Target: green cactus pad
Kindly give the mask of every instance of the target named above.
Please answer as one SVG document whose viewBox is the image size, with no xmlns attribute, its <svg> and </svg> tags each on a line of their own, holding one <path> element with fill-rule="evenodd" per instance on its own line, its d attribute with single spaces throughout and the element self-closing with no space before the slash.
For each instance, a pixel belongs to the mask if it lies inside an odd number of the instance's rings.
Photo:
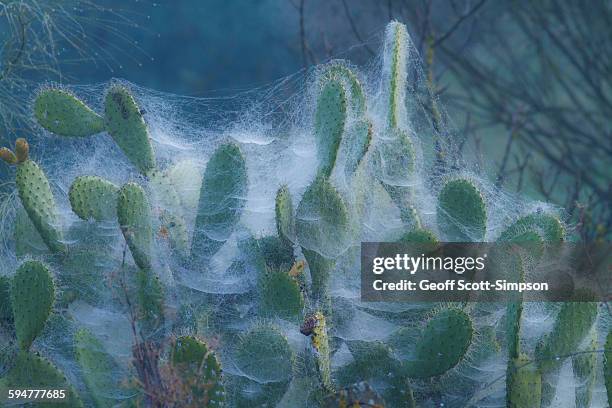
<svg viewBox="0 0 612 408">
<path fill-rule="evenodd" d="M 136 273 L 137 285 L 137 305 L 138 321 L 141 333 L 147 339 L 161 335 L 160 330 L 163 326 L 165 322 L 164 307 L 164 300 L 165 298 L 163 285 L 157 276 L 155 276 L 151 270 L 145 270 L 141 269 Z"/>
<path fill-rule="evenodd" d="M 302 251 L 308 265 L 312 281 L 311 285 L 312 293 L 312 297 L 315 302 L 320 302 L 326 313 L 331 313 L 330 309 L 328 289 L 331 274 L 334 269 L 336 264 L 335 260 L 321 256 L 318 252 L 309 250 L 302 248 Z"/>
<path fill-rule="evenodd" d="M 117 214 L 119 223 L 124 236 L 127 242 L 135 262 L 142 269 L 147 270 L 151 269 L 151 255 L 153 240 L 153 236 L 151 214 L 151 209 L 144 191 L 140 186 L 134 183 L 127 183 L 119 191 L 117 206 Z"/>
<path fill-rule="evenodd" d="M 510 358 L 518 358 L 520 353 L 520 337 L 521 319 L 523 307 L 523 302 L 509 302 L 507 306 L 506 317 L 506 339 Z"/>
<path fill-rule="evenodd" d="M 344 250 L 350 233 L 350 222 L 346 204 L 338 192 L 326 178 L 318 176 L 304 194 L 298 206 L 296 214 L 296 231 L 298 241 L 302 247 L 318 252 L 328 258 L 333 258 Z"/>
<path fill-rule="evenodd" d="M 343 81 L 346 88 L 350 94 L 350 101 L 349 106 L 354 116 L 360 116 L 364 114 L 366 109 L 366 100 L 363 88 L 359 79 L 353 70 L 349 67 L 347 63 L 341 60 L 336 60 L 330 62 L 324 69 L 325 71 L 322 76 L 321 82 L 336 78 Z"/>
<path fill-rule="evenodd" d="M 261 310 L 264 315 L 275 316 L 290 320 L 294 320 L 300 317 L 304 306 L 304 300 L 299 283 L 296 278 L 291 276 L 285 270 L 266 270 L 260 282 L 261 292 Z"/>
<path fill-rule="evenodd" d="M 405 25 L 395 21 L 387 25 L 385 59 L 385 63 L 388 64 L 388 90 L 389 106 L 388 119 L 389 127 L 396 128 L 402 124 L 403 120 L 402 116 L 405 111 L 406 86 L 407 68 L 407 51 L 408 34 Z"/>
<path fill-rule="evenodd" d="M 604 347 L 605 348 L 604 353 L 604 381 L 607 393 L 608 401 L 609 404 L 612 404 L 612 331 L 609 331 L 606 340 Z"/>
<path fill-rule="evenodd" d="M 190 248 L 189 247 L 187 226 L 183 217 L 177 214 L 167 210 L 162 210 L 159 217 L 162 228 L 160 236 L 168 239 L 171 248 L 179 259 L 187 259 Z"/>
<path fill-rule="evenodd" d="M 479 190 L 471 181 L 464 179 L 456 179 L 446 183 L 439 194 L 437 214 L 438 223 L 443 234 L 448 241 L 468 242 L 472 241 L 477 242 L 481 242 L 485 237 L 487 217 L 485 202 L 483 197 Z"/>
<path fill-rule="evenodd" d="M 168 239 L 170 246 L 175 254 L 182 260 L 187 260 L 189 253 L 189 240 L 186 222 L 183 215 L 182 204 L 180 196 L 172 183 L 172 179 L 167 172 L 163 172 L 153 171 L 149 176 L 149 185 L 153 193 L 155 206 L 160 208 L 160 214 L 159 218 L 161 225 L 161 232 L 160 237 Z"/>
<path fill-rule="evenodd" d="M 76 178 L 72 184 L 69 191 L 69 198 L 72 209 L 81 219 L 86 220 L 93 219 L 97 221 L 112 220 L 116 218 L 117 214 L 117 207 L 118 187 L 106 180 L 96 176 L 82 176 Z"/>
<path fill-rule="evenodd" d="M 561 309 L 558 314 L 552 331 L 548 334 L 537 344 L 535 354 L 538 361 L 538 365 L 543 375 L 552 372 L 560 366 L 564 359 L 563 357 L 575 352 L 580 344 L 590 331 L 594 323 L 597 316 L 597 302 L 568 302 L 562 304 Z"/>
<path fill-rule="evenodd" d="M 105 125 L 108 132 L 130 161 L 142 174 L 146 174 L 155 168 L 155 158 L 148 130 L 143 118 L 141 111 L 133 97 L 125 87 L 121 86 L 113 86 L 108 90 L 105 101 Z"/>
<path fill-rule="evenodd" d="M 197 262 L 207 262 L 222 246 L 232 233 L 241 216 L 247 192 L 247 174 L 245 158 L 237 145 L 233 143 L 227 143 L 219 147 L 213 154 L 208 163 L 203 177 L 191 253 L 192 258 Z"/>
<path fill-rule="evenodd" d="M 43 264 L 37 261 L 27 261 L 20 266 L 14 276 L 11 291 L 11 300 L 14 316 L 15 330 L 20 348 L 25 351 L 28 350 L 32 342 L 42 331 L 51 311 L 55 298 L 55 286 L 48 268 Z"/>
<path fill-rule="evenodd" d="M 13 366 L 7 374 L 0 379 L 0 396 L 4 397 L 8 395 L 8 389 L 35 389 L 58 390 L 65 390 L 65 398 L 58 402 L 53 402 L 49 399 L 44 402 L 26 403 L 20 407 L 47 408 L 83 407 L 83 404 L 74 390 L 70 385 L 64 375 L 48 361 L 36 355 L 23 351 L 17 355 Z"/>
<path fill-rule="evenodd" d="M 343 85 L 341 81 L 335 78 L 331 78 L 321 84 L 321 89 L 318 95 L 315 116 L 314 132 L 319 162 L 319 168 L 322 175 L 329 176 L 333 170 L 336 160 L 338 151 L 344 130 L 347 112 L 347 106 L 346 93 Z"/>
<path fill-rule="evenodd" d="M 62 252 L 66 249 L 62 241 L 62 236 L 60 228 L 60 221 L 55 201 L 48 181 L 42 169 L 33 161 L 28 159 L 17 165 L 16 178 L 16 183 L 22 204 L 34 226 L 35 226 L 41 237 L 50 250 L 54 252 Z"/>
<path fill-rule="evenodd" d="M 525 216 L 519 219 L 502 233 L 499 240 L 502 241 L 533 241 L 535 237 L 534 233 L 546 242 L 558 242 L 564 240 L 565 230 L 559 219 L 553 215 L 541 212 L 537 212 Z"/>
<path fill-rule="evenodd" d="M 287 242 L 287 244 L 291 244 L 295 239 L 295 222 L 293 206 L 291 194 L 287 186 L 285 185 L 280 187 L 276 195 L 275 204 L 275 211 L 277 232 L 279 237 Z"/>
<path fill-rule="evenodd" d="M 292 374 L 293 353 L 287 339 L 277 328 L 267 325 L 261 325 L 253 328 L 241 337 L 237 347 L 236 356 L 236 363 L 239 369 L 243 372 L 250 378 L 255 379 L 260 382 L 281 382 L 289 380 Z"/>
<path fill-rule="evenodd" d="M 3 323 L 7 323 L 11 324 L 13 321 L 13 314 L 11 302 L 11 279 L 7 276 L 0 276 L 0 325 Z"/>
<path fill-rule="evenodd" d="M 34 103 L 34 115 L 37 121 L 42 127 L 51 132 L 61 136 L 74 137 L 85 137 L 104 131 L 104 120 L 80 100 L 70 93 L 59 89 L 45 89 L 38 94 Z"/>
<path fill-rule="evenodd" d="M 412 182 L 411 178 L 415 170 L 415 154 L 413 145 L 409 136 L 405 131 L 392 128 L 388 130 L 387 137 L 378 140 L 373 153 L 372 160 L 376 177 L 382 184 L 395 204 L 400 210 L 401 219 L 407 224 L 414 226 L 418 224 L 413 207 L 412 188 L 408 185 Z"/>
<path fill-rule="evenodd" d="M 119 261 L 114 260 L 106 253 L 95 247 L 84 248 L 79 245 L 74 248 L 62 259 L 62 266 L 61 273 L 58 278 L 63 289 L 62 294 L 77 297 L 91 305 L 95 305 L 108 300 L 111 296 L 106 278 L 108 273 L 116 269 L 119 265 Z"/>
<path fill-rule="evenodd" d="M 209 350 L 205 343 L 191 336 L 184 336 L 177 338 L 172 349 L 170 360 L 172 365 L 177 368 L 180 376 L 191 385 L 190 397 L 195 401 L 199 401 L 207 407 L 218 407 L 223 406 L 225 399 L 225 391 L 222 380 L 222 372 L 220 364 L 213 352 Z"/>
<path fill-rule="evenodd" d="M 50 253 L 48 247 L 42 239 L 38 231 L 30 219 L 28 214 L 22 206 L 17 206 L 14 224 L 15 253 L 18 258 L 29 256 L 47 255 Z"/>
<path fill-rule="evenodd" d="M 582 354 L 577 354 L 572 357 L 572 365 L 574 376 L 576 380 L 575 395 L 576 408 L 587 408 L 591 407 L 593 392 L 597 376 L 597 339 L 596 332 L 592 331 L 591 340 Z"/>
<path fill-rule="evenodd" d="M 524 355 L 516 359 L 514 359 L 509 362 L 506 378 L 506 383 L 507 389 L 506 394 L 507 408 L 531 408 L 540 406 L 542 391 L 542 381 L 541 376 L 534 364 L 528 364 L 528 360 Z"/>
<path fill-rule="evenodd" d="M 76 358 L 81 368 L 84 380 L 97 408 L 108 408 L 116 406 L 117 404 L 128 397 L 128 391 L 121 389 L 121 382 L 123 379 L 123 374 L 118 366 L 112 358 L 105 350 L 101 342 L 87 330 L 82 329 L 76 332 L 74 339 L 75 343 Z"/>
<path fill-rule="evenodd" d="M 338 370 L 335 375 L 338 384 L 344 387 L 363 380 L 378 379 L 388 377 L 394 370 L 396 363 L 392 356 L 390 348 L 382 342 L 350 341 L 347 346 L 353 357 L 353 361 Z"/>
<path fill-rule="evenodd" d="M 267 268 L 278 270 L 284 270 L 288 271 L 293 265 L 295 261 L 294 251 L 292 246 L 288 246 L 286 242 L 275 236 L 268 236 L 257 239 L 253 239 L 249 240 L 250 247 L 245 250 L 251 250 L 256 256 L 256 262 L 260 271 L 264 272 L 266 267 Z"/>
<path fill-rule="evenodd" d="M 458 309 L 451 308 L 442 310 L 436 313 L 428 322 L 416 344 L 414 356 L 404 363 L 406 374 L 412 378 L 428 378 L 441 375 L 457 365 L 465 356 L 471 343 L 474 329 L 470 317 L 464 312 Z"/>
<path fill-rule="evenodd" d="M 342 149 L 344 153 L 344 170 L 345 176 L 349 177 L 355 173 L 358 167 L 368 150 L 371 144 L 373 131 L 371 122 L 367 119 L 360 119 L 351 124 L 347 129 L 344 137 L 341 143 Z"/>
<path fill-rule="evenodd" d="M 416 254 L 431 252 L 439 247 L 439 241 L 435 235 L 430 231 L 426 229 L 418 228 L 410 231 L 401 236 L 398 242 L 404 244 L 410 245 L 410 250 Z"/>
</svg>

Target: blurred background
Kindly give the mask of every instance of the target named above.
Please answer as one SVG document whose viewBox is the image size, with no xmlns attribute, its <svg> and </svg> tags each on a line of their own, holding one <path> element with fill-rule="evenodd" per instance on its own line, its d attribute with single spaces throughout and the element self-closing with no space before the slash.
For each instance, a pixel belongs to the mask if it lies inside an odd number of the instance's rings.
<svg viewBox="0 0 612 408">
<path fill-rule="evenodd" d="M 268 84 L 332 58 L 345 58 L 365 67 L 374 60 L 386 22 L 393 19 L 406 23 L 421 56 L 431 89 L 437 94 L 448 111 L 457 130 L 458 146 L 475 153 L 474 159 L 486 163 L 487 175 L 497 187 L 561 206 L 576 235 L 586 240 L 610 240 L 612 225 L 612 1 L 425 0 L 20 0 L 0 2 L 0 145 L 10 145 L 16 137 L 34 130 L 29 111 L 32 94 L 40 84 L 49 81 L 71 84 L 92 84 L 118 77 L 152 89 L 184 95 L 208 97 L 228 95 Z M 6 166 L 0 166 L 0 185 L 6 176 Z"/>
</svg>

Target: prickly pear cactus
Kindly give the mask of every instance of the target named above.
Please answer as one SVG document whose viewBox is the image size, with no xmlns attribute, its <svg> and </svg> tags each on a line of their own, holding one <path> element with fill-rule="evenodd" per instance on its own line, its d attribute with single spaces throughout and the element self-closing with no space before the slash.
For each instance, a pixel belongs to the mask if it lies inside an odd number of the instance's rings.
<svg viewBox="0 0 612 408">
<path fill-rule="evenodd" d="M 0 378 L 0 395 L 4 396 L 8 395 L 8 389 L 29 389 L 63 390 L 64 396 L 59 403 L 59 393 L 55 395 L 55 401 L 51 398 L 43 400 L 46 402 L 26 402 L 19 406 L 32 407 L 59 408 L 66 407 L 84 407 L 82 402 L 66 378 L 59 370 L 46 360 L 36 355 L 21 350 L 17 356 L 12 367 L 4 377 Z"/>
<path fill-rule="evenodd" d="M 75 96 L 64 90 L 51 88 L 42 90 L 37 96 L 34 103 L 34 115 L 39 124 L 44 128 L 49 131 L 62 136 L 73 137 L 84 137 L 93 135 L 104 131 L 104 123 L 103 118 L 92 110 Z"/>
<path fill-rule="evenodd" d="M 321 173 L 328 177 L 333 169 L 336 162 L 337 155 L 346 120 L 347 110 L 347 99 L 345 90 L 343 84 L 337 79 L 333 78 L 329 78 L 321 85 L 321 89 L 317 99 L 317 107 L 315 115 L 315 134 L 318 150 L 318 156 L 321 161 L 319 165 Z"/>
<path fill-rule="evenodd" d="M 125 87 L 121 86 L 114 86 L 107 91 L 105 102 L 105 127 L 110 135 L 132 163 L 142 174 L 146 174 L 155 168 L 155 158 L 147 127 L 142 116 L 142 112 L 136 103 L 133 97 Z"/>
<path fill-rule="evenodd" d="M 329 289 L 331 274 L 335 266 L 335 256 L 344 250 L 350 233 L 351 225 L 345 202 L 331 183 L 322 176 L 318 176 L 303 195 L 296 212 L 296 236 L 309 267 L 312 280 L 312 290 L 314 302 L 319 303 L 323 309 L 324 313 L 331 313 Z"/>
<path fill-rule="evenodd" d="M 487 218 L 485 201 L 482 195 L 478 189 L 470 180 L 462 179 L 448 181 L 443 187 L 438 198 L 438 210 L 437 215 L 439 225 L 443 227 L 442 233 L 446 239 L 450 241 L 467 242 L 473 241 L 480 242 L 484 239 Z"/>
<path fill-rule="evenodd" d="M 82 176 L 75 179 L 71 186 L 69 193 L 69 197 L 72 209 L 81 219 L 86 220 L 93 219 L 97 221 L 112 220 L 116 219 L 117 213 L 117 203 L 119 188 L 110 182 L 99 177 L 95 176 Z"/>
<path fill-rule="evenodd" d="M 119 190 L 117 206 L 117 218 L 124 236 L 127 242 L 135 262 L 142 270 L 150 270 L 152 266 L 152 252 L 153 236 L 151 216 L 151 209 L 148 200 L 144 191 L 140 186 L 134 183 L 128 183 Z"/>
<path fill-rule="evenodd" d="M 19 346 L 23 351 L 27 351 L 35 338 L 41 333 L 46 322 L 51 312 L 55 298 L 55 286 L 48 268 L 43 264 L 37 261 L 27 261 L 21 265 L 12 279 L 11 296 L 11 302 L 14 315 L 15 330 Z"/>
<path fill-rule="evenodd" d="M 219 146 L 207 164 L 202 182 L 191 251 L 191 255 L 195 262 L 205 262 L 217 252 L 233 231 L 241 215 L 244 204 L 244 197 L 247 191 L 247 175 L 244 157 L 238 146 L 232 143 Z"/>
<path fill-rule="evenodd" d="M 512 359 L 509 363 L 506 379 L 506 398 L 508 407 L 518 408 L 538 407 L 540 403 L 542 392 L 542 381 L 540 373 L 534 365 L 523 355 L 518 358 Z"/>
<path fill-rule="evenodd" d="M 85 329 L 81 329 L 76 334 L 74 339 L 75 345 L 76 358 L 81 368 L 85 381 L 97 408 L 113 407 L 119 402 L 128 398 L 129 394 L 129 390 L 122 390 L 122 371 L 110 355 L 106 352 L 102 343 L 91 333 Z"/>
<path fill-rule="evenodd" d="M 365 302 L 360 299 L 360 242 L 399 242 L 422 254 L 443 250 L 445 241 L 481 242 L 494 236 L 499 244 L 486 263 L 499 278 L 525 281 L 548 256 L 563 263 L 566 254 L 557 244 L 572 241 L 572 229 L 549 204 L 530 202 L 501 191 L 477 168 L 455 154 L 452 128 L 418 62 L 418 54 L 403 23 L 389 23 L 378 64 L 366 73 L 347 61 L 335 60 L 313 69 L 307 91 L 275 99 L 269 92 L 250 109 L 215 112 L 213 100 L 163 95 L 113 80 L 101 94 L 100 87 L 44 88 L 36 94 L 32 112 L 43 131 L 70 138 L 93 138 L 87 141 L 40 138 L 40 151 L 49 162 L 49 178 L 29 156 L 28 142 L 20 138 L 13 149 L 0 147 L 1 172 L 16 175 L 15 194 L 11 183 L 0 186 L 0 344 L 0 390 L 0 405 L 8 388 L 62 388 L 68 399 L 58 405 L 46 400 L 41 406 L 260 407 L 435 407 L 500 406 L 527 408 L 565 404 L 566 408 L 602 405 L 603 386 L 612 394 L 609 318 L 598 315 L 598 305 L 592 296 L 557 305 L 524 303 L 522 294 L 505 303 L 453 303 Z M 562 401 L 569 383 L 574 384 L 571 401 Z M 598 340 L 608 335 L 602 359 Z M 603 360 L 604 382 L 597 378 Z M 505 253 L 506 245 L 519 250 Z"/>
<path fill-rule="evenodd" d="M 14 153 L 5 147 L 0 156 L 8 165 L 16 165 L 15 181 L 21 202 L 31 221 L 50 250 L 54 252 L 65 252 L 65 246 L 62 241 L 61 227 L 56 203 L 47 178 L 45 174 L 38 164 L 29 158 L 29 145 L 25 139 L 17 139 Z"/>
<path fill-rule="evenodd" d="M 181 401 L 187 406 L 204 406 L 213 408 L 223 406 L 226 398 L 225 391 L 222 381 L 222 372 L 220 364 L 213 352 L 209 350 L 205 343 L 191 336 L 183 336 L 176 339 L 170 357 L 171 365 L 177 370 L 179 375 L 188 387 L 187 400 Z"/>
<path fill-rule="evenodd" d="M 441 375 L 455 366 L 465 357 L 472 340 L 473 332 L 473 324 L 469 316 L 464 312 L 458 309 L 444 309 L 434 314 L 428 322 L 417 341 L 413 358 L 408 359 L 405 363 L 405 371 L 408 377 L 415 378 L 428 378 Z"/>
</svg>

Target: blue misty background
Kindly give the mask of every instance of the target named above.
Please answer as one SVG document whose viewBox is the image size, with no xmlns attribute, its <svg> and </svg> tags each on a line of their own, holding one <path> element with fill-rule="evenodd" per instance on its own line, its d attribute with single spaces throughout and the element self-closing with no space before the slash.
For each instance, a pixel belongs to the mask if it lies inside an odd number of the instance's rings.
<svg viewBox="0 0 612 408">
<path fill-rule="evenodd" d="M 118 48 L 113 54 L 113 58 L 107 58 L 108 64 L 89 64 L 67 67 L 67 75 L 82 83 L 101 82 L 113 77 L 121 77 L 146 87 L 179 94 L 200 95 L 219 90 L 235 90 L 254 87 L 298 71 L 302 66 L 299 44 L 299 18 L 295 8 L 289 2 L 269 0 L 259 1 L 187 0 L 155 2 L 114 0 L 105 2 L 139 26 L 122 29 L 135 47 L 120 40 L 102 26 L 96 32 L 101 47 L 106 43 Z"/>
</svg>

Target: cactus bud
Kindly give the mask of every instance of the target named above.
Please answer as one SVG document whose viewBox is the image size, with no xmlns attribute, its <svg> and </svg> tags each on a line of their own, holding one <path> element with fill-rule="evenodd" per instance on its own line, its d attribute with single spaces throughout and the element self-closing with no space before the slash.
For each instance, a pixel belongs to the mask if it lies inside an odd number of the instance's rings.
<svg viewBox="0 0 612 408">
<path fill-rule="evenodd" d="M 26 161 L 28 159 L 29 153 L 29 145 L 27 141 L 23 138 L 20 138 L 16 140 L 16 146 L 15 150 L 16 156 L 18 163 L 22 163 Z"/>
<path fill-rule="evenodd" d="M 17 158 L 13 152 L 9 149 L 4 147 L 0 149 L 0 159 L 1 159 L 7 163 L 7 164 L 12 165 L 17 163 Z"/>
</svg>

